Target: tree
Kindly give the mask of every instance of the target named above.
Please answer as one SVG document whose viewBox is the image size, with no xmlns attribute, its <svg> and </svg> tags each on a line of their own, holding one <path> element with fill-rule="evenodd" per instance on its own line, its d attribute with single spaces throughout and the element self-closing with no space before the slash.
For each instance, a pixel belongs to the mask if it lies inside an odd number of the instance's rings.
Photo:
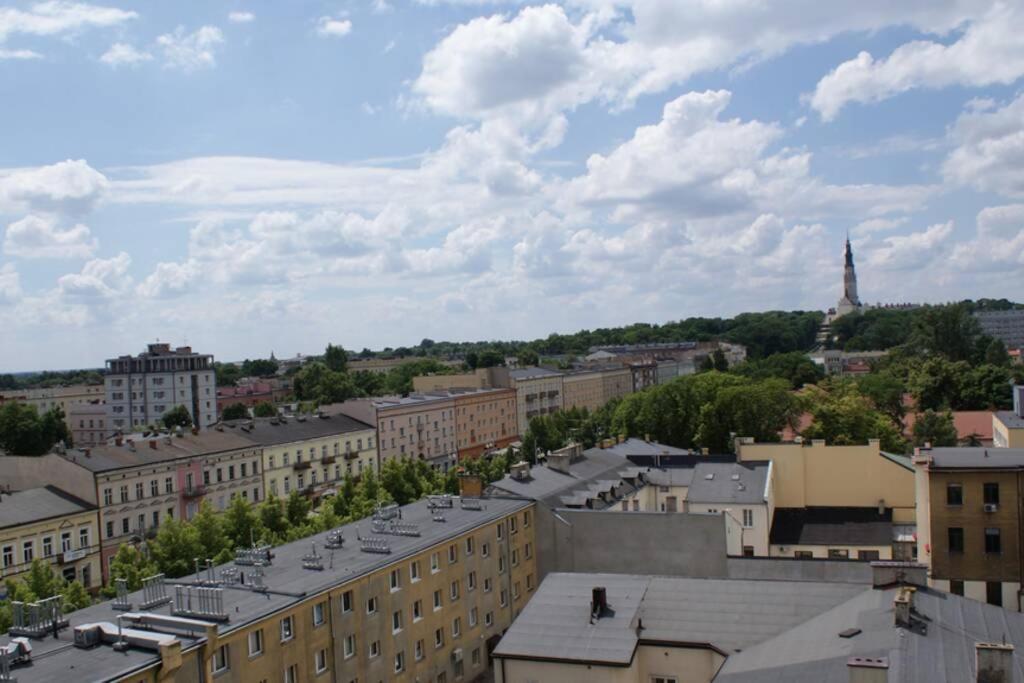
<svg viewBox="0 0 1024 683">
<path fill-rule="evenodd" d="M 242 375 L 241 369 L 237 365 L 229 363 L 224 363 L 216 362 L 214 365 L 215 378 L 217 386 L 235 386 Z"/>
<path fill-rule="evenodd" d="M 194 571 L 194 559 L 206 560 L 206 556 L 194 525 L 175 519 L 168 519 L 161 525 L 155 538 L 149 543 L 150 553 L 160 572 L 171 578 L 181 577 Z"/>
<path fill-rule="evenodd" d="M 171 429 L 179 426 L 184 427 L 190 427 L 192 424 L 192 418 L 189 412 L 185 406 L 179 404 L 170 410 L 164 413 L 162 417 L 162 422 L 166 428 Z"/>
<path fill-rule="evenodd" d="M 195 530 L 202 553 L 201 558 L 214 559 L 225 549 L 231 547 L 222 518 L 214 510 L 212 504 L 205 499 L 201 502 L 198 513 L 190 521 L 191 527 Z"/>
<path fill-rule="evenodd" d="M 793 389 L 798 389 L 807 384 L 814 384 L 824 379 L 824 369 L 818 364 L 813 362 L 805 353 L 795 351 L 793 352 L 773 354 L 765 358 L 748 360 L 732 368 L 732 372 L 757 380 L 762 380 L 774 377 L 787 380 Z"/>
<path fill-rule="evenodd" d="M 930 307 L 923 309 L 915 316 L 913 328 L 909 342 L 920 353 L 927 355 L 940 355 L 951 361 L 970 361 L 976 353 L 976 342 L 982 335 L 980 325 L 965 304 L 953 304 L 955 305 Z"/>
<path fill-rule="evenodd" d="M 798 402 L 790 391 L 789 383 L 781 379 L 770 379 L 760 382 L 722 388 L 712 401 L 701 406 L 699 417 L 699 424 L 695 438 L 696 442 L 713 452 L 722 453 L 733 452 L 735 436 L 753 437 L 757 442 L 769 442 L 778 441 L 780 431 L 788 424 L 793 423 L 799 413 Z"/>
<path fill-rule="evenodd" d="M 1010 363 L 1010 358 L 1004 343 L 998 339 L 992 339 L 986 349 L 984 358 L 986 364 L 1002 367 L 1007 367 Z"/>
<path fill-rule="evenodd" d="M 288 520 L 284 513 L 284 508 L 281 500 L 275 496 L 271 495 L 260 505 L 258 513 L 261 525 L 266 534 L 270 534 L 271 540 L 281 541 L 285 536 L 288 526 Z"/>
<path fill-rule="evenodd" d="M 902 420 L 904 412 L 903 398 L 905 391 L 904 383 L 889 371 L 880 371 L 866 374 L 856 380 L 857 390 L 871 400 L 875 408 L 891 418 L 896 426 L 902 427 Z"/>
<path fill-rule="evenodd" d="M 728 362 L 725 356 L 724 352 L 721 348 L 717 348 L 711 355 L 712 365 L 712 369 L 723 373 L 729 369 Z"/>
<path fill-rule="evenodd" d="M 260 519 L 253 507 L 248 501 L 240 496 L 236 496 L 231 502 L 224 514 L 222 519 L 223 525 L 223 531 L 227 541 L 226 545 L 231 548 L 248 547 L 256 540 L 260 538 L 262 534 Z"/>
<path fill-rule="evenodd" d="M 225 407 L 221 416 L 222 420 L 231 420 L 244 419 L 249 417 L 248 407 L 241 403 L 235 403 Z"/>
<path fill-rule="evenodd" d="M 92 598 L 81 582 L 76 579 L 67 584 L 61 593 L 62 597 L 62 609 L 65 614 L 90 606 L 93 602 Z"/>
<path fill-rule="evenodd" d="M 479 354 L 476 367 L 483 368 L 501 366 L 505 365 L 504 355 L 498 351 L 493 349 L 487 349 Z"/>
<path fill-rule="evenodd" d="M 922 446 L 928 443 L 935 447 L 954 446 L 958 445 L 958 435 L 951 412 L 940 413 L 928 409 L 925 412 L 917 415 L 913 428 L 913 445 Z"/>
<path fill-rule="evenodd" d="M 138 547 L 126 543 L 119 546 L 117 552 L 110 562 L 109 572 L 110 576 L 110 583 L 104 590 L 104 594 L 108 597 L 114 597 L 114 587 L 114 579 L 125 579 L 129 591 L 141 590 L 143 579 L 158 573 L 156 566 Z"/>
<path fill-rule="evenodd" d="M 382 388 L 384 392 L 403 395 L 413 391 L 413 378 L 418 376 L 454 374 L 454 369 L 433 359 L 423 359 L 404 363 L 393 368 L 385 375 Z"/>
<path fill-rule="evenodd" d="M 242 375 L 249 377 L 267 377 L 275 375 L 279 367 L 279 362 L 275 359 L 263 359 L 249 360 L 247 359 L 242 363 L 241 370 Z"/>
<path fill-rule="evenodd" d="M 343 347 L 328 344 L 324 354 L 324 363 L 328 369 L 337 372 L 345 372 L 347 369 L 348 356 Z"/>
<path fill-rule="evenodd" d="M 39 456 L 47 453 L 58 440 L 64 440 L 66 445 L 70 445 L 70 437 L 63 419 L 63 412 L 57 407 L 41 416 L 33 406 L 18 402 L 11 402 L 0 406 L 0 448 L 13 455 Z"/>
<path fill-rule="evenodd" d="M 263 401 L 253 405 L 253 415 L 256 417 L 274 417 L 279 413 L 272 403 Z"/>
<path fill-rule="evenodd" d="M 289 523 L 296 526 L 306 524 L 311 507 L 310 503 L 306 497 L 296 490 L 293 490 L 286 501 L 286 515 Z"/>
<path fill-rule="evenodd" d="M 806 438 L 826 440 L 830 445 L 852 445 L 865 444 L 870 439 L 879 439 L 883 450 L 894 452 L 904 452 L 905 444 L 899 430 L 889 417 L 876 410 L 870 400 L 858 392 L 853 384 L 836 385 L 831 391 L 816 387 L 805 390 L 803 397 L 804 406 L 813 416 L 812 424 L 801 434 Z"/>
<path fill-rule="evenodd" d="M 539 354 L 534 349 L 523 349 L 517 356 L 517 360 L 520 366 L 527 367 L 537 366 L 540 362 Z"/>
</svg>

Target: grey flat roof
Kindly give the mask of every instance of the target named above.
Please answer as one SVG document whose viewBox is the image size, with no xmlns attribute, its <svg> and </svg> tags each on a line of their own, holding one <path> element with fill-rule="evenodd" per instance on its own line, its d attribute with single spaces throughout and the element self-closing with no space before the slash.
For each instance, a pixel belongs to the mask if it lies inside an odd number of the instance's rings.
<svg viewBox="0 0 1024 683">
<path fill-rule="evenodd" d="M 0 528 L 12 527 L 58 517 L 96 510 L 95 506 L 53 486 L 48 486 L 23 490 L 0 495 Z"/>
<path fill-rule="evenodd" d="M 666 469 L 648 468 L 645 471 L 645 476 L 650 484 L 661 486 L 690 486 L 692 482 L 694 474 L 694 468 L 670 468 Z"/>
<path fill-rule="evenodd" d="M 541 377 L 551 377 L 562 376 L 562 373 L 538 367 L 530 367 L 510 370 L 508 374 L 512 379 L 519 380 L 531 379 Z"/>
<path fill-rule="evenodd" d="M 543 501 L 550 506 L 557 507 L 563 504 L 562 498 L 572 498 L 575 493 L 584 491 L 601 479 L 607 480 L 614 479 L 619 480 L 634 473 L 634 465 L 623 457 L 611 451 L 592 451 L 585 451 L 583 458 L 570 465 L 570 474 L 554 470 L 543 464 L 534 465 L 530 471 L 530 478 L 524 481 L 520 481 L 507 475 L 502 479 L 492 483 L 490 487 L 497 490 L 496 495 L 502 494 Z"/>
<path fill-rule="evenodd" d="M 891 546 L 893 538 L 892 519 L 892 509 L 887 509 L 880 516 L 877 507 L 868 508 L 848 507 L 809 507 L 805 508 L 776 508 L 770 533 L 770 544 L 778 545 Z"/>
<path fill-rule="evenodd" d="M 221 431 L 206 429 L 195 435 L 186 430 L 182 436 L 159 434 L 140 439 L 137 435 L 125 436 L 122 446 L 108 445 L 69 450 L 63 457 L 93 472 L 101 472 L 139 466 L 158 464 L 179 459 L 255 447 L 256 443 L 244 437 L 244 433 L 237 429 Z M 154 442 L 155 448 L 150 446 L 150 442 Z M 128 443 L 131 438 L 133 445 Z"/>
<path fill-rule="evenodd" d="M 680 448 L 636 438 L 630 438 L 604 449 L 597 447 L 589 449 L 584 453 L 599 452 L 603 451 L 614 453 L 622 457 L 637 456 L 672 455 L 689 455 L 690 451 Z"/>
<path fill-rule="evenodd" d="M 628 665 L 639 642 L 647 641 L 686 643 L 706 646 L 728 653 L 764 641 L 866 590 L 861 584 L 776 581 L 767 586 L 761 581 L 725 579 L 702 579 L 633 575 L 553 573 L 546 577 L 536 593 L 496 647 L 495 656 Z M 612 614 L 590 623 L 590 606 L 593 587 L 605 587 Z"/>
<path fill-rule="evenodd" d="M 323 417 L 310 416 L 302 420 L 292 417 L 283 420 L 276 418 L 256 419 L 252 427 L 248 427 L 246 420 L 235 423 L 233 430 L 235 434 L 250 441 L 255 445 L 269 446 L 337 435 L 358 431 L 375 430 L 375 427 L 343 414 L 324 415 Z M 242 428 L 246 425 L 247 432 Z"/>
<path fill-rule="evenodd" d="M 764 502 L 765 486 L 769 469 L 769 463 L 760 461 L 749 461 L 738 463 L 701 462 L 695 467 L 692 481 L 687 496 L 687 501 L 695 503 L 717 503 L 754 504 Z"/>
<path fill-rule="evenodd" d="M 777 636 L 729 657 L 714 679 L 714 683 L 828 683 L 849 681 L 848 657 L 887 657 L 889 662 L 889 680 L 910 683 L 961 683 L 975 680 L 975 644 L 979 642 L 1002 642 L 1004 638 L 1019 651 L 1024 645 L 1024 615 L 960 596 L 919 588 L 914 597 L 915 610 L 922 616 L 925 632 L 894 627 L 893 602 L 897 591 L 893 590 L 867 590 L 847 601 Z M 1021 657 L 1013 656 L 1013 681 L 1024 679 Z M 838 637 L 840 632 L 851 628 L 861 629 L 860 633 L 849 638 Z"/>
<path fill-rule="evenodd" d="M 1006 410 L 1001 411 L 997 411 L 993 414 L 1008 428 L 1015 429 L 1024 429 L 1024 418 L 1022 418 L 1012 411 Z"/>
<path fill-rule="evenodd" d="M 1014 469 L 1024 467 L 1024 448 L 965 447 L 938 447 L 921 453 L 931 457 L 932 461 L 929 467 L 936 468 L 967 469 Z"/>
<path fill-rule="evenodd" d="M 217 627 L 220 634 L 229 633 L 316 594 L 405 559 L 440 543 L 528 506 L 524 501 L 512 499 L 482 499 L 484 510 L 463 510 L 457 497 L 454 507 L 445 510 L 446 523 L 434 522 L 426 500 L 402 506 L 402 522 L 419 525 L 420 537 L 386 536 L 393 552 L 387 555 L 360 552 L 356 530 L 365 537 L 372 535 L 370 519 L 366 519 L 343 526 L 345 546 L 333 552 L 324 548 L 326 532 L 274 548 L 274 563 L 265 569 L 264 581 L 271 592 L 259 593 L 237 587 L 225 587 L 224 592 L 224 608 L 231 620 Z M 69 614 L 71 627 L 62 631 L 58 640 L 49 635 L 44 639 L 32 640 L 33 662 L 28 666 L 14 668 L 14 675 L 24 682 L 67 683 L 71 681 L 103 681 L 120 679 L 139 668 L 160 662 L 158 653 L 131 649 L 124 655 L 106 645 L 84 651 L 73 647 L 73 628 L 78 625 L 99 622 L 116 622 L 117 613 L 109 601 Z M 313 540 L 324 557 L 324 571 L 305 570 L 302 566 L 302 557 L 310 552 Z M 142 594 L 138 592 L 128 596 L 134 606 L 139 606 Z M 150 612 L 170 614 L 169 606 L 163 606 Z M 173 580 L 178 583 L 190 582 L 192 575 Z M 183 638 L 183 650 L 195 641 Z M 248 576 L 252 567 L 239 567 Z M 0 644 L 6 644 L 9 638 L 2 634 Z M 168 585 L 168 593 L 173 595 L 173 587 Z"/>
</svg>

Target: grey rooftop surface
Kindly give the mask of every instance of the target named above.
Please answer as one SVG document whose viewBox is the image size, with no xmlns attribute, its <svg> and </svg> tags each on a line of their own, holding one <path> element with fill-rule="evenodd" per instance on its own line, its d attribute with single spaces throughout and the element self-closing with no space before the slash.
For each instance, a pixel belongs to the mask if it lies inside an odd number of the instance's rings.
<svg viewBox="0 0 1024 683">
<path fill-rule="evenodd" d="M 939 469 L 1011 469 L 1024 468 L 1024 448 L 962 447 L 938 447 L 927 450 L 922 450 L 921 454 L 931 457 L 930 468 Z"/>
<path fill-rule="evenodd" d="M 735 463 L 710 462 L 697 464 L 687 496 L 687 501 L 691 503 L 748 504 L 756 504 L 765 502 L 765 491 L 770 465 L 768 461 L 748 461 Z"/>
<path fill-rule="evenodd" d="M 672 642 L 713 649 L 728 654 L 766 640 L 864 592 L 863 584 L 776 581 L 767 586 L 763 581 L 727 579 L 701 579 L 635 575 L 554 573 L 547 576 L 536 593 L 502 639 L 493 654 L 500 657 L 551 660 L 626 666 L 631 662 L 637 645 L 643 642 Z M 590 606 L 593 587 L 605 587 L 611 614 L 591 622 Z"/>
<path fill-rule="evenodd" d="M 622 457 L 639 456 L 672 455 L 690 455 L 688 450 L 637 438 L 630 438 L 615 444 L 606 449 L 596 448 L 589 449 L 584 453 L 599 452 L 603 451 L 616 454 Z"/>
<path fill-rule="evenodd" d="M 434 522 L 426 499 L 402 507 L 401 522 L 418 525 L 422 536 L 418 537 L 384 536 L 391 545 L 391 554 L 364 553 L 360 550 L 357 532 L 365 538 L 372 535 L 370 518 L 342 526 L 345 540 L 343 548 L 332 551 L 325 548 L 326 532 L 274 548 L 273 565 L 264 568 L 264 583 L 269 589 L 265 594 L 234 585 L 224 587 L 224 608 L 231 620 L 218 626 L 220 635 L 232 632 L 317 594 L 405 559 L 458 535 L 493 522 L 505 515 L 527 507 L 527 502 L 511 499 L 481 499 L 483 510 L 463 510 L 457 496 L 453 508 L 444 509 L 446 522 Z M 119 679 L 139 669 L 160 662 L 158 653 L 134 649 L 120 654 L 107 645 L 85 650 L 73 647 L 73 627 L 83 624 L 102 622 L 116 623 L 117 613 L 108 601 L 68 614 L 71 627 L 60 632 L 60 638 L 32 639 L 33 659 L 31 665 L 14 668 L 13 672 L 21 683 L 68 683 L 72 681 L 105 681 Z M 321 571 L 303 569 L 302 557 L 310 553 L 315 540 L 325 568 Z M 195 575 L 168 580 L 167 593 L 173 595 L 173 584 L 190 584 Z M 129 600 L 138 608 L 142 598 L 142 592 L 129 594 Z M 199 641 L 194 639 L 181 638 L 183 652 Z M 252 567 L 238 567 L 249 584 Z M 170 614 L 169 605 L 150 610 L 154 613 Z M 231 563 L 215 568 L 219 578 L 221 569 L 235 565 Z M 10 639 L 2 634 L 0 646 Z"/>
<path fill-rule="evenodd" d="M 111 444 L 81 449 L 71 449 L 62 457 L 93 472 L 104 472 L 127 468 L 165 463 L 180 459 L 252 448 L 258 445 L 238 429 L 226 429 L 222 432 L 215 429 L 207 429 L 194 436 L 189 430 L 180 435 L 156 434 L 147 438 L 125 437 L 121 446 Z"/>
<path fill-rule="evenodd" d="M 539 500 L 552 507 L 562 506 L 562 498 L 573 498 L 575 494 L 585 491 L 600 480 L 620 480 L 627 476 L 634 475 L 636 468 L 624 457 L 608 450 L 596 450 L 592 449 L 585 452 L 580 460 L 570 464 L 570 475 L 553 469 L 541 464 L 531 467 L 529 480 L 520 481 L 507 474 L 503 479 L 491 483 L 489 490 L 494 490 L 494 495 L 508 495 L 535 500 Z"/>
<path fill-rule="evenodd" d="M 892 510 L 887 508 L 880 516 L 877 507 L 809 507 L 805 508 L 776 508 L 770 533 L 770 544 L 777 545 L 876 546 L 891 546 L 893 539 Z"/>
<path fill-rule="evenodd" d="M 64 516 L 95 510 L 95 506 L 53 486 L 47 486 L 8 493 L 4 493 L 0 498 L 0 528 L 14 527 Z"/>
<path fill-rule="evenodd" d="M 1001 411 L 996 411 L 995 414 L 996 418 L 1008 428 L 1015 429 L 1024 429 L 1024 419 L 1012 411 L 1008 410 Z"/>
<path fill-rule="evenodd" d="M 777 636 L 729 657 L 714 679 L 714 683 L 846 683 L 850 680 L 847 665 L 848 658 L 854 656 L 889 659 L 889 683 L 961 683 L 975 680 L 975 643 L 1007 641 L 1015 646 L 1018 654 L 1024 646 L 1024 615 L 951 594 L 918 588 L 914 598 L 914 606 L 925 626 L 924 631 L 895 627 L 892 603 L 898 590 L 891 588 L 886 590 L 868 589 L 837 606 Z M 1024 680 L 1021 657 L 1013 656 L 1015 681 Z M 837 634 L 851 628 L 861 629 L 861 633 L 843 639 Z"/>
<path fill-rule="evenodd" d="M 321 417 L 313 415 L 300 419 L 295 417 L 283 418 L 266 418 L 249 421 L 244 420 L 224 425 L 224 433 L 231 431 L 258 446 L 270 446 L 332 436 L 359 431 L 374 430 L 375 427 L 343 414 L 325 415 Z"/>
<path fill-rule="evenodd" d="M 525 368 L 509 370 L 509 377 L 518 381 L 539 378 L 557 377 L 562 375 L 563 373 L 550 370 L 538 367 Z"/>
</svg>

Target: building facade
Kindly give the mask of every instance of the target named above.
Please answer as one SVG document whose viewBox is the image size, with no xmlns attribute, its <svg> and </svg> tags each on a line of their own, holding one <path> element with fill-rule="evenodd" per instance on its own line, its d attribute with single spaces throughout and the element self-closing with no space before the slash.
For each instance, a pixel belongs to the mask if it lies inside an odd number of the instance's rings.
<svg viewBox="0 0 1024 683">
<path fill-rule="evenodd" d="M 592 412 L 604 406 L 604 382 L 601 370 L 582 370 L 566 373 L 563 379 L 563 403 L 566 410 L 574 408 L 585 409 Z"/>
<path fill-rule="evenodd" d="M 47 486 L 0 494 L 0 580 L 15 579 L 25 574 L 31 567 L 34 560 L 41 560 L 49 564 L 67 581 L 79 580 L 85 588 L 97 588 L 100 584 L 101 578 L 96 506 L 53 486 Z"/>
<path fill-rule="evenodd" d="M 451 394 L 445 390 L 436 392 L 414 393 L 404 397 L 388 397 L 377 399 L 355 399 L 323 408 L 325 412 L 344 414 L 376 427 L 379 462 L 381 466 L 390 459 L 403 458 L 414 458 L 423 460 L 436 469 L 446 471 L 457 463 L 458 447 L 456 437 L 455 404 Z"/>
<path fill-rule="evenodd" d="M 511 389 L 498 388 L 469 391 L 451 391 L 454 402 L 456 436 L 459 461 L 478 458 L 489 451 L 505 448 L 518 439 L 516 408 L 516 392 Z"/>
<path fill-rule="evenodd" d="M 1018 385 L 1013 387 L 1013 409 L 1009 411 L 998 411 L 992 414 L 992 430 L 993 446 L 1000 448 L 1024 448 L 1024 386 Z"/>
<path fill-rule="evenodd" d="M 525 434 L 528 428 L 530 419 L 537 416 L 551 414 L 563 408 L 563 374 L 542 368 L 531 367 L 517 369 L 493 368 L 497 386 L 512 388 L 516 391 L 518 430 L 519 435 Z"/>
<path fill-rule="evenodd" d="M 607 368 L 601 370 L 602 380 L 603 402 L 606 403 L 614 399 L 623 397 L 632 392 L 632 372 L 627 368 L 623 367 L 621 368 Z"/>
<path fill-rule="evenodd" d="M 75 446 L 94 446 L 104 443 L 111 435 L 107 428 L 107 411 L 106 406 L 99 402 L 97 403 L 77 403 L 70 406 L 65 416 Z"/>
<path fill-rule="evenodd" d="M 978 320 L 984 334 L 1002 341 L 1008 349 L 1018 349 L 1024 347 L 1024 309 L 1014 309 L 1002 311 L 979 311 L 974 313 L 974 317 Z"/>
<path fill-rule="evenodd" d="M 189 346 L 172 349 L 167 343 L 148 344 L 147 350 L 137 356 L 124 356 L 106 361 L 105 394 L 108 413 L 108 425 L 112 431 L 126 431 L 151 425 L 158 425 L 166 412 L 180 405 L 185 406 L 197 427 L 206 428 L 217 421 L 217 395 L 213 356 L 193 352 Z"/>
</svg>

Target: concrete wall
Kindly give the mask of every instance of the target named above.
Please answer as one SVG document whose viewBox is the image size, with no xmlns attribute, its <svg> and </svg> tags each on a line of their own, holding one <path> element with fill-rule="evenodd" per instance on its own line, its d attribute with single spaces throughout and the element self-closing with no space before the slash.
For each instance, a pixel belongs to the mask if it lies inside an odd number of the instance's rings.
<svg viewBox="0 0 1024 683">
<path fill-rule="evenodd" d="M 728 578 L 739 579 L 833 582 L 872 585 L 872 569 L 870 564 L 866 562 L 835 560 L 806 560 L 779 558 L 751 558 L 731 557 L 726 560 Z"/>
<path fill-rule="evenodd" d="M 717 578 L 726 576 L 727 539 L 723 516 L 679 513 L 652 513 L 559 509 L 554 511 L 543 505 L 537 505 L 538 580 L 542 580 L 550 572 L 593 572 L 680 575 L 707 578 Z"/>
<path fill-rule="evenodd" d="M 93 504 L 98 504 L 96 489 L 92 472 L 76 464 L 73 460 L 83 455 L 70 456 L 66 458 L 55 454 L 41 456 L 8 456 L 0 458 L 0 483 L 14 490 L 21 490 L 48 485 L 52 485 Z"/>
<path fill-rule="evenodd" d="M 832 545 L 771 545 L 769 553 L 771 557 L 794 557 L 796 551 L 811 552 L 814 558 L 828 558 L 830 551 L 835 550 L 846 551 L 849 559 L 854 560 L 859 559 L 859 553 L 865 551 L 874 551 L 878 553 L 878 560 L 892 560 L 892 545 L 876 546 L 854 546 L 839 544 Z"/>
<path fill-rule="evenodd" d="M 495 659 L 495 679 L 497 683 L 534 683 L 540 681 L 556 681 L 560 683 L 649 683 L 655 676 L 672 678 L 689 683 L 709 683 L 724 662 L 724 657 L 712 650 L 696 648 L 664 647 L 642 644 L 638 647 L 629 666 L 619 667 L 570 662 L 556 662 L 510 659 Z"/>
</svg>

